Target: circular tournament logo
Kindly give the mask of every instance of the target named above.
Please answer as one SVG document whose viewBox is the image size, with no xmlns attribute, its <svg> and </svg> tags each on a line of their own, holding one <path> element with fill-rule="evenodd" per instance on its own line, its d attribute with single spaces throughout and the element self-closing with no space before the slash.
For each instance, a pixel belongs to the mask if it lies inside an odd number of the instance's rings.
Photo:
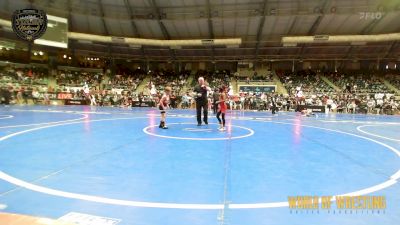
<svg viewBox="0 0 400 225">
<path fill-rule="evenodd" d="M 32 41 L 42 36 L 47 28 L 47 18 L 46 14 L 43 10 L 31 9 L 23 9 L 21 10 L 17 10 L 13 13 L 12 20 L 12 26 L 14 31 L 20 38 L 28 41 Z"/>
</svg>

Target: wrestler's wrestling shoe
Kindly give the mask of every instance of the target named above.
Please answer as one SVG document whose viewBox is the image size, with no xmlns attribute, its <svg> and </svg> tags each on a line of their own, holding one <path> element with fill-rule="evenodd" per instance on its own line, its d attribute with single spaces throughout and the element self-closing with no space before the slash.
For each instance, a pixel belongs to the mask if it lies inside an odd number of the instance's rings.
<svg viewBox="0 0 400 225">
<path fill-rule="evenodd" d="M 165 129 L 169 129 L 168 128 L 165 124 L 165 122 L 161 122 L 159 126 L 159 128 Z"/>
</svg>

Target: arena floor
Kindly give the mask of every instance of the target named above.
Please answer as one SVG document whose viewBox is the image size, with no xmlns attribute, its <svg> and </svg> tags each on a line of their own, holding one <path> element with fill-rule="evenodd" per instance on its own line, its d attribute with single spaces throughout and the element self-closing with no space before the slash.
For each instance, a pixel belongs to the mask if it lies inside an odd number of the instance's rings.
<svg viewBox="0 0 400 225">
<path fill-rule="evenodd" d="M 369 224 L 389 225 L 400 224 L 400 150 L 400 116 L 390 116 L 338 114 L 321 114 L 316 117 L 306 117 L 293 113 L 281 113 L 273 117 L 270 112 L 232 112 L 227 115 L 228 131 L 218 132 L 215 118 L 211 113 L 208 126 L 197 127 L 194 110 L 172 110 L 168 112 L 167 123 L 170 129 L 164 130 L 158 128 L 159 114 L 156 109 L 136 109 L 76 107 L 22 106 L 8 107 L 0 106 L 0 212 L 19 214 L 70 221 L 79 217 L 98 218 L 96 225 L 110 224 L 131 225 L 204 225 L 220 224 L 239 225 L 265 225 L 338 224 L 342 225 Z M 287 196 L 310 195 L 340 195 L 349 193 L 353 195 L 384 195 L 387 200 L 387 209 L 378 212 L 363 210 L 344 211 L 306 210 L 295 211 L 288 208 Z"/>
</svg>

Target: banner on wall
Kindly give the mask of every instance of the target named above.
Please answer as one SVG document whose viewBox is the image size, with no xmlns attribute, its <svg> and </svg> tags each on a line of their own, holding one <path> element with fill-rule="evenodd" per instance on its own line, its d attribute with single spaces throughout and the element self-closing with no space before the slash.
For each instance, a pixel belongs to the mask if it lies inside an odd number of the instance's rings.
<svg viewBox="0 0 400 225">
<path fill-rule="evenodd" d="M 72 99 L 73 97 L 74 96 L 70 93 L 58 93 L 57 95 L 57 99 L 63 100 L 66 99 Z"/>
<path fill-rule="evenodd" d="M 272 93 L 276 92 L 276 85 L 239 85 L 239 90 L 240 92 L 255 93 Z"/>
</svg>

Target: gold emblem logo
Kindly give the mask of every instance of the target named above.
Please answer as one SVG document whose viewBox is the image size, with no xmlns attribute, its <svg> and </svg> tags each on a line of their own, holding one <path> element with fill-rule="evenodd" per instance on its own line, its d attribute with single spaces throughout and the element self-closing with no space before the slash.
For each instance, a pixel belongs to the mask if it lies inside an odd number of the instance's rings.
<svg viewBox="0 0 400 225">
<path fill-rule="evenodd" d="M 17 36 L 24 40 L 31 41 L 41 37 L 47 29 L 47 18 L 46 14 L 43 10 L 31 9 L 23 9 L 21 10 L 17 10 L 13 13 L 12 20 L 12 25 L 13 29 Z"/>
</svg>

